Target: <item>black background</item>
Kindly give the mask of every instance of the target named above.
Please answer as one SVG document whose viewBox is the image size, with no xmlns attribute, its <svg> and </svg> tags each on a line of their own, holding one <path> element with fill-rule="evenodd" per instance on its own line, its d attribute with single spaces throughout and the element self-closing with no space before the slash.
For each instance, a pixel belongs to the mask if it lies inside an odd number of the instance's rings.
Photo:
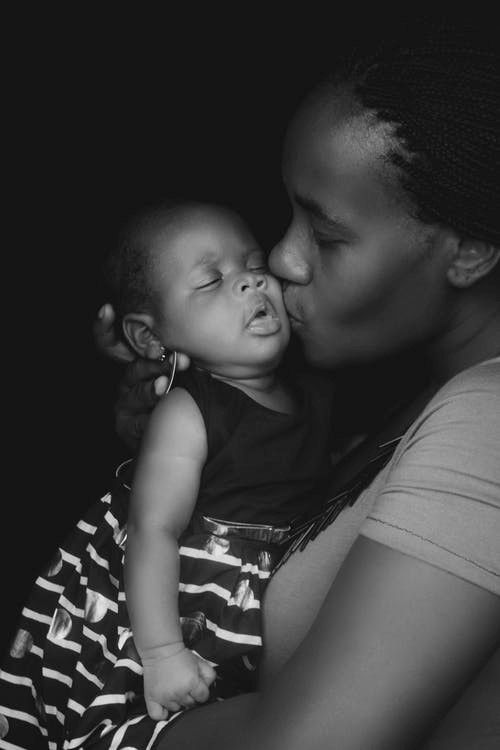
<svg viewBox="0 0 500 750">
<path fill-rule="evenodd" d="M 37 16 L 31 11 L 4 26 L 11 43 L 6 70 L 12 100 L 4 111 L 13 131 L 3 139 L 4 162 L 10 165 L 6 224 L 13 229 L 4 233 L 4 375 L 4 461 L 1 550 L 2 626 L 9 635 L 36 573 L 88 505 L 106 490 L 116 462 L 127 454 L 114 434 L 113 407 L 120 368 L 97 353 L 92 336 L 92 320 L 105 298 L 100 276 L 103 257 L 122 219 L 139 204 L 170 193 L 221 201 L 243 212 L 265 248 L 270 248 L 288 223 L 288 208 L 280 178 L 280 149 L 286 122 L 301 96 L 353 45 L 371 46 L 408 23 L 406 13 L 351 12 L 305 4 L 300 12 L 270 18 L 265 8 L 208 14 L 187 3 L 175 15 L 168 4 L 158 13 L 116 5 L 106 16 L 62 11 Z"/>
</svg>

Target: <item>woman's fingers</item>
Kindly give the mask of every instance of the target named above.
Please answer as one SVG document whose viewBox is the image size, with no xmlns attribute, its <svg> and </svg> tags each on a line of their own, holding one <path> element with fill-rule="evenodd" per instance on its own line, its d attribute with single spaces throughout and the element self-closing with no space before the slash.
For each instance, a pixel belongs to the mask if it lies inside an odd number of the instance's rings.
<svg viewBox="0 0 500 750">
<path fill-rule="evenodd" d="M 107 356 L 118 361 L 126 362 L 130 362 L 135 359 L 135 355 L 129 347 L 117 336 L 115 326 L 115 314 L 111 304 L 105 304 L 99 310 L 98 315 L 93 324 L 93 330 L 95 342 L 98 349 Z"/>
<path fill-rule="evenodd" d="M 191 360 L 187 354 L 178 352 L 177 355 L 177 362 L 176 366 L 177 370 L 181 371 L 186 370 L 190 366 Z"/>
<path fill-rule="evenodd" d="M 116 337 L 114 328 L 115 316 L 114 311 L 111 305 L 105 303 L 99 310 L 93 324 L 94 334 L 96 342 L 99 348 L 104 350 L 115 343 Z"/>
<path fill-rule="evenodd" d="M 119 395 L 115 408 L 115 428 L 118 435 L 129 448 L 135 451 L 138 442 L 142 436 L 150 414 L 159 399 L 166 389 L 169 378 L 162 373 L 166 367 L 162 363 L 143 360 L 136 360 L 128 365 L 119 387 Z"/>
<path fill-rule="evenodd" d="M 164 395 L 167 390 L 169 381 L 169 377 L 163 375 L 156 378 L 153 382 L 153 388 L 155 395 L 159 398 Z"/>
<path fill-rule="evenodd" d="M 135 452 L 142 436 L 150 413 L 158 401 L 166 392 L 171 382 L 173 359 L 173 352 L 163 363 L 157 360 L 138 357 L 117 337 L 115 327 L 115 314 L 111 305 L 106 304 L 101 307 L 94 325 L 94 335 L 97 346 L 105 355 L 115 360 L 128 363 L 119 385 L 119 394 L 115 409 L 115 429 L 122 441 Z M 178 354 L 176 368 L 183 371 L 189 367 L 190 361 L 188 355 Z"/>
<path fill-rule="evenodd" d="M 163 362 L 153 359 L 148 359 L 138 357 L 130 362 L 126 368 L 124 374 L 120 387 L 122 392 L 136 386 L 140 382 L 144 381 L 148 382 L 156 378 L 161 379 L 161 383 L 157 389 L 162 392 L 157 395 L 162 395 L 166 387 L 171 376 L 172 358 L 170 357 Z M 183 354 L 178 354 L 177 359 L 176 370 L 182 371 L 188 368 L 190 364 L 190 358 Z"/>
<path fill-rule="evenodd" d="M 113 306 L 106 302 L 99 310 L 96 318 L 93 324 L 93 330 L 94 338 L 97 348 L 104 354 L 112 359 L 123 362 L 133 362 L 137 360 L 137 356 L 121 337 L 117 335 L 115 324 L 116 318 Z M 182 353 L 178 353 L 177 358 L 177 369 L 181 371 L 188 369 L 190 363 L 190 359 L 188 355 Z M 164 372 L 170 373 L 169 367 L 171 366 L 173 355 L 171 354 L 168 359 L 162 367 Z M 161 364 L 154 360 L 140 360 L 144 362 L 150 362 L 153 366 Z"/>
<path fill-rule="evenodd" d="M 143 435 L 149 418 L 149 414 L 134 415 L 124 414 L 117 411 L 115 422 L 115 428 L 118 435 L 123 442 L 135 453 Z"/>
<path fill-rule="evenodd" d="M 132 385 L 125 385 L 123 380 L 119 386 L 119 396 L 115 408 L 116 412 L 123 412 L 129 415 L 140 414 L 151 411 L 162 394 L 157 392 L 155 384 L 155 377 L 150 379 L 137 381 Z"/>
<path fill-rule="evenodd" d="M 137 358 L 129 363 L 125 369 L 120 385 L 120 389 L 123 393 L 135 387 L 142 382 L 151 383 L 157 377 L 164 375 L 168 377 L 170 373 L 170 366 L 168 362 L 163 363 L 156 360 L 150 360 L 142 358 Z"/>
</svg>

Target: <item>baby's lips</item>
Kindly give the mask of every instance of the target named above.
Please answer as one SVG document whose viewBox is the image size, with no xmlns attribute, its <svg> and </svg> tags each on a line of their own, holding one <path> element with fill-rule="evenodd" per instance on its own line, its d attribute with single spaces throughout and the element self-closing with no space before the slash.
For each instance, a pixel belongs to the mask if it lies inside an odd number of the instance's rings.
<svg viewBox="0 0 500 750">
<path fill-rule="evenodd" d="M 258 302 L 251 307 L 250 312 L 246 317 L 246 326 L 250 325 L 256 318 L 259 314 L 261 312 L 274 318 L 278 317 L 274 306 L 270 300 L 266 297 L 261 297 Z"/>
</svg>

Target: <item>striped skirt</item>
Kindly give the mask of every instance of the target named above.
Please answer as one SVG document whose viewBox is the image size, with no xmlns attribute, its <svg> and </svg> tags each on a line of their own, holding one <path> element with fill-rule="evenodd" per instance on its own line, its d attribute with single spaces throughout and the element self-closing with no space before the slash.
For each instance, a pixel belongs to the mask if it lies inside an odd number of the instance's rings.
<svg viewBox="0 0 500 750">
<path fill-rule="evenodd" d="M 127 611 L 123 575 L 128 489 L 118 482 L 116 488 L 96 503 L 79 523 L 36 582 L 0 672 L 0 748 L 31 750 L 74 750 L 81 747 L 117 750 L 121 748 L 151 750 L 165 726 L 179 714 L 171 715 L 166 721 L 154 722 L 147 714 L 142 692 L 142 667 L 134 643 Z M 189 531 L 180 540 L 179 612 L 185 644 L 216 667 L 217 679 L 210 690 L 212 701 L 255 689 L 257 659 L 262 645 L 260 602 L 270 573 L 279 558 L 278 544 L 287 531 L 267 526 L 232 524 L 200 516 L 195 518 Z"/>
</svg>

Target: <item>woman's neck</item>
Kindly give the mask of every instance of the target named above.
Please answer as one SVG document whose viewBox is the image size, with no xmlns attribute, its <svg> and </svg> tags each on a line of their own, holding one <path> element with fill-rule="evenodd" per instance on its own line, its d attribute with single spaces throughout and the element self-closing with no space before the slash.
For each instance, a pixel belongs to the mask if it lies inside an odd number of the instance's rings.
<svg viewBox="0 0 500 750">
<path fill-rule="evenodd" d="M 446 332 L 429 347 L 428 354 L 430 368 L 435 380 L 443 383 L 460 372 L 474 365 L 499 355 L 500 351 L 500 304 L 497 300 L 471 296 L 466 305 L 461 306 L 451 325 L 447 328 Z"/>
</svg>

